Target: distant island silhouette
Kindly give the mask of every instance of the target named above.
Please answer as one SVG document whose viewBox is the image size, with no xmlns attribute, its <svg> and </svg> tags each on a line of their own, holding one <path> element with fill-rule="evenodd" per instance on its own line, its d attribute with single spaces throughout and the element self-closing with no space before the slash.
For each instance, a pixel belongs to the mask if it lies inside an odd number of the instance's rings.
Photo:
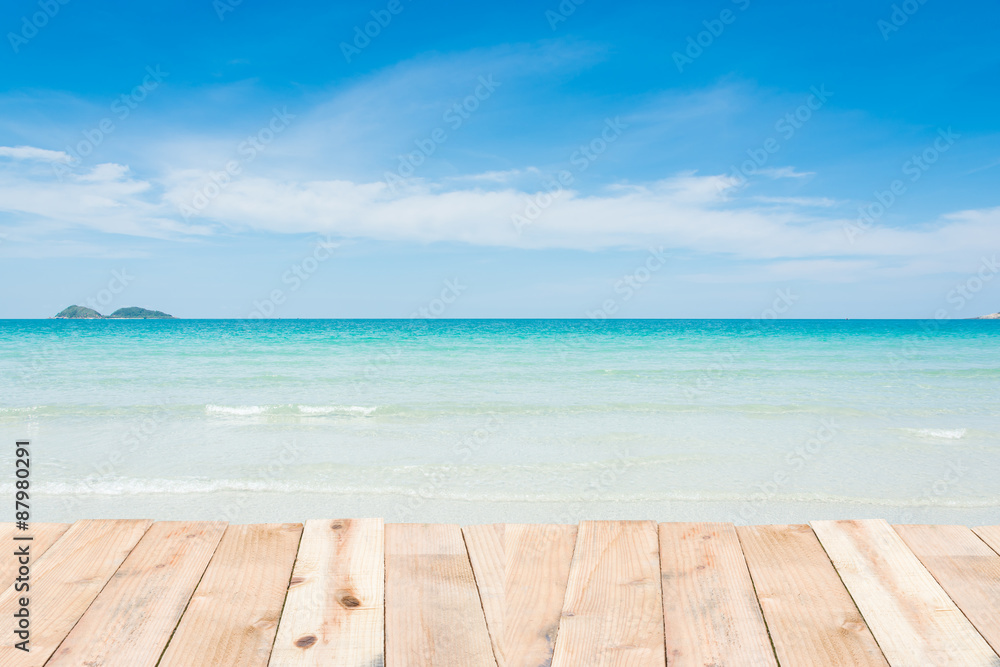
<svg viewBox="0 0 1000 667">
<path fill-rule="evenodd" d="M 177 319 L 172 316 L 160 311 L 136 307 L 129 307 L 121 308 L 106 316 L 90 308 L 73 305 L 66 308 L 53 317 L 57 319 Z"/>
</svg>

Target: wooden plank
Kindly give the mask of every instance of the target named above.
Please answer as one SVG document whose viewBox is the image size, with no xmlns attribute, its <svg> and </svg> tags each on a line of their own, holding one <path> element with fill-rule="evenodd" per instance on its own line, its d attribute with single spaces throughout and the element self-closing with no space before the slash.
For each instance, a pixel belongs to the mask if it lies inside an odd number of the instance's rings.
<svg viewBox="0 0 1000 667">
<path fill-rule="evenodd" d="M 1000 659 L 897 534 L 884 520 L 860 521 L 816 521 L 812 526 L 891 665 L 961 665 L 965 667 L 998 667 Z"/>
<path fill-rule="evenodd" d="M 1000 526 L 983 526 L 972 529 L 988 546 L 1000 555 Z"/>
<path fill-rule="evenodd" d="M 303 534 L 269 665 L 275 666 L 326 665 L 372 666 L 383 664 L 384 626 L 384 530 L 382 519 L 307 520 Z"/>
<path fill-rule="evenodd" d="M 0 647 L 0 665 L 16 665 L 20 667 L 36 667 L 44 664 L 71 630 L 152 523 L 145 520 L 127 521 L 80 521 L 73 524 L 59 540 L 43 554 L 31 569 L 31 582 L 45 582 L 30 588 L 30 612 L 33 620 L 28 654 L 13 647 L 13 643 L 5 641 Z M 20 594 L 11 586 L 0 595 L 0 617 L 12 620 Z"/>
<path fill-rule="evenodd" d="M 737 531 L 778 660 L 781 666 L 854 665 L 884 666 L 888 664 L 828 557 L 811 529 L 805 525 L 780 526 L 738 526 Z"/>
<path fill-rule="evenodd" d="M 67 531 L 71 524 L 64 523 L 31 523 L 29 531 L 21 531 L 16 529 L 14 523 L 0 523 L 0 543 L 6 548 L 10 544 L 13 552 L 28 544 L 32 564 Z M 15 558 L 5 557 L 0 559 L 0 589 L 13 585 L 14 579 L 17 575 L 19 564 Z M 32 537 L 31 540 L 15 539 L 16 538 Z"/>
<path fill-rule="evenodd" d="M 504 623 L 507 613 L 505 582 L 507 559 L 505 551 L 505 524 L 470 525 L 462 529 L 486 621 L 495 658 L 499 667 L 505 667 L 506 663 L 504 656 Z"/>
<path fill-rule="evenodd" d="M 579 527 L 553 660 L 552 667 L 592 667 L 597 666 L 664 667 L 665 660 L 657 527 L 653 521 L 583 521 Z"/>
<path fill-rule="evenodd" d="M 237 664 L 242 667 L 267 666 L 302 532 L 302 524 L 287 523 L 232 526 L 228 527 L 171 640 L 160 662 L 160 667 L 187 667 L 191 665 L 226 667 Z"/>
<path fill-rule="evenodd" d="M 463 531 L 486 619 L 495 656 L 499 667 L 536 667 L 550 664 L 556 638 L 576 536 L 576 525 L 495 524 L 465 527 Z"/>
<path fill-rule="evenodd" d="M 385 527 L 386 607 L 385 629 L 386 667 L 496 667 L 484 614 L 460 527 L 453 525 L 431 524 L 390 524 Z"/>
<path fill-rule="evenodd" d="M 777 667 L 776 660 L 735 527 L 727 523 L 660 523 L 659 537 L 666 652 L 670 667 L 703 667 L 707 665 L 741 665 L 747 667 Z"/>
<path fill-rule="evenodd" d="M 190 598 L 209 562 L 225 530 L 225 522 L 157 522 L 152 525 L 47 663 L 50 667 L 87 665 L 93 667 L 104 665 L 153 666 L 157 663 Z"/>
<path fill-rule="evenodd" d="M 1000 651 L 1000 557 L 970 529 L 964 526 L 926 525 L 899 525 L 893 527 L 909 548 L 936 580 L 995 651 Z"/>
</svg>

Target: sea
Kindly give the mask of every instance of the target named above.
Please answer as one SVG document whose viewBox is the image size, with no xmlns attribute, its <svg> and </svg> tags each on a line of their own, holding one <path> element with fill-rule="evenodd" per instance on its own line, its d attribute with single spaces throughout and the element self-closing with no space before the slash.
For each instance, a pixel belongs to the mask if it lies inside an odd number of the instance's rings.
<svg viewBox="0 0 1000 667">
<path fill-rule="evenodd" d="M 895 523 L 996 524 L 1000 519 L 1000 320 L 450 320 L 0 320 L 0 441 L 9 489 L 13 494 L 15 442 L 29 440 L 32 520 L 61 522 L 87 518 L 212 519 L 241 523 L 375 516 L 394 522 L 574 522 L 584 519 L 626 518 L 665 521 L 730 521 L 738 524 L 797 523 L 830 518 L 883 518 Z"/>
</svg>

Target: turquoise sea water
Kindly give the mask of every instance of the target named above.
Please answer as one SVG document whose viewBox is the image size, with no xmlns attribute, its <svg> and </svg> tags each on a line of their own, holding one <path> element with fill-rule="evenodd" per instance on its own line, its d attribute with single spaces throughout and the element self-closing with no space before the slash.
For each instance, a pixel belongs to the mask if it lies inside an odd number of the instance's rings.
<svg viewBox="0 0 1000 667">
<path fill-rule="evenodd" d="M 996 523 L 1000 505 L 1000 321 L 757 321 L 424 320 L 124 321 L 0 320 L 0 442 L 32 438 L 36 519 L 71 520 L 82 517 L 219 518 L 241 522 L 339 516 L 382 516 L 391 521 L 563 521 L 607 517 L 725 520 L 740 523 L 795 522 L 828 517 L 887 517 L 890 521 Z"/>
</svg>

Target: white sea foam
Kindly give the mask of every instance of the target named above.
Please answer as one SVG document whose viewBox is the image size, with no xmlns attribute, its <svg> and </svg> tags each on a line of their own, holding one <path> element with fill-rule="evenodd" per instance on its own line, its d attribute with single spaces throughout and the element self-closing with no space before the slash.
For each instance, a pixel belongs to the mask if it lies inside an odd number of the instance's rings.
<svg viewBox="0 0 1000 667">
<path fill-rule="evenodd" d="M 261 415 L 278 416 L 331 416 L 335 415 L 352 416 L 370 416 L 378 409 L 373 406 L 337 405 L 263 405 L 227 406 L 210 404 L 205 406 L 206 413 L 211 415 L 232 416 L 257 416 Z"/>
<path fill-rule="evenodd" d="M 966 434 L 968 430 L 964 428 L 956 429 L 908 428 L 903 430 L 918 437 L 929 438 L 954 439 L 962 439 Z"/>
<path fill-rule="evenodd" d="M 263 414 L 267 408 L 263 406 L 223 406 L 210 404 L 205 406 L 206 413 L 212 414 L 243 416 Z"/>
<path fill-rule="evenodd" d="M 261 480 L 237 480 L 221 479 L 217 480 L 197 479 L 178 480 L 166 479 L 107 479 L 98 481 L 87 481 L 79 483 L 45 483 L 37 485 L 39 493 L 61 496 L 112 496 L 158 494 L 185 494 L 212 493 L 229 491 L 242 492 L 287 492 L 296 490 L 289 483 Z"/>
<path fill-rule="evenodd" d="M 318 415 L 316 416 L 341 414 L 354 415 L 369 416 L 376 411 L 377 407 L 359 406 L 344 406 L 340 405 L 322 406 L 297 405 L 297 410 L 304 415 Z"/>
<path fill-rule="evenodd" d="M 407 484 L 352 484 L 253 479 L 123 479 L 119 478 L 77 483 L 45 482 L 35 485 L 40 494 L 54 497 L 176 495 L 229 493 L 244 494 L 268 493 L 285 494 L 315 494 L 327 496 L 396 496 L 435 500 L 474 502 L 521 502 L 567 504 L 595 503 L 595 498 L 588 494 L 514 490 L 507 491 L 470 489 L 445 486 L 439 488 L 417 487 Z M 606 493 L 598 501 L 608 503 L 721 503 L 737 508 L 747 503 L 765 505 L 825 504 L 904 508 L 1000 508 L 1000 497 L 994 496 L 967 498 L 923 497 L 888 498 L 819 493 L 778 493 L 763 500 L 755 493 L 660 491 Z"/>
</svg>

